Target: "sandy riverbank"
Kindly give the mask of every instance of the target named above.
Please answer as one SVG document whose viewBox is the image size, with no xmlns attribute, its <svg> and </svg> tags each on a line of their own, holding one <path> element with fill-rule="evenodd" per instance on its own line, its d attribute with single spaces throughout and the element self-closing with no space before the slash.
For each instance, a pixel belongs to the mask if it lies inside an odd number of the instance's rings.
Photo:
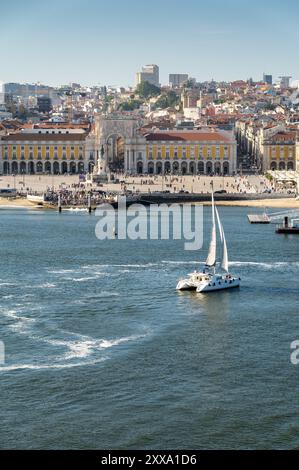
<svg viewBox="0 0 299 470">
<path fill-rule="evenodd" d="M 250 207 L 265 208 L 263 207 L 272 208 L 290 208 L 294 209 L 294 208 L 299 210 L 299 201 L 294 198 L 289 198 L 285 199 L 265 199 L 253 200 L 231 201 L 216 201 L 217 206 L 237 206 Z M 202 202 L 201 204 L 206 205 L 210 205 L 210 202 Z"/>
<path fill-rule="evenodd" d="M 15 208 L 19 208 L 17 207 L 24 208 L 32 208 L 36 207 L 36 204 L 30 202 L 25 198 L 18 198 L 14 199 L 8 198 L 0 198 L 0 209 L 1 207 L 5 207 L 10 208 L 8 207 Z"/>
<path fill-rule="evenodd" d="M 299 201 L 294 198 L 290 198 L 286 199 L 266 199 L 254 200 L 232 201 L 217 201 L 217 206 L 236 206 L 264 208 L 264 207 L 271 208 L 294 208 L 299 210 Z M 25 209 L 42 208 L 40 207 L 24 198 L 11 199 L 7 198 L 0 198 L 0 208 L 27 208 Z M 211 203 L 207 201 L 195 203 L 197 204 L 210 205 Z M 54 205 L 52 209 L 57 209 Z"/>
</svg>

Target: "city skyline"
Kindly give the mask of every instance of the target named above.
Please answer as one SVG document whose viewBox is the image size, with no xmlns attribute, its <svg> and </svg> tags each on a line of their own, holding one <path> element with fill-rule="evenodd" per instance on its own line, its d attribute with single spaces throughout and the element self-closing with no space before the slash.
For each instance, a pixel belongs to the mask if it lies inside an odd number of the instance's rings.
<svg viewBox="0 0 299 470">
<path fill-rule="evenodd" d="M 96 84 L 118 86 L 134 86 L 136 72 L 146 63 L 159 64 L 161 84 L 167 84 L 169 73 L 185 73 L 202 81 L 214 79 L 218 81 L 231 81 L 237 79 L 248 79 L 261 80 L 263 72 L 273 75 L 274 81 L 280 75 L 291 75 L 294 80 L 299 79 L 299 66 L 294 59 L 299 42 L 296 32 L 296 13 L 299 7 L 294 1 L 286 0 L 282 8 L 278 1 L 260 3 L 254 0 L 250 4 L 250 8 L 233 0 L 224 3 L 216 0 L 212 9 L 204 2 L 189 1 L 188 8 L 183 10 L 181 4 L 166 0 L 161 4 L 157 0 L 153 0 L 150 5 L 140 4 L 135 0 L 129 0 L 125 5 L 119 1 L 109 4 L 102 1 L 65 0 L 61 3 L 56 0 L 43 5 L 35 0 L 30 0 L 24 4 L 18 1 L 12 5 L 7 4 L 1 7 L 1 15 L 4 20 L 0 35 L 2 47 L 2 67 L 0 80 L 4 82 L 40 82 L 55 85 L 76 81 L 84 85 Z"/>
</svg>

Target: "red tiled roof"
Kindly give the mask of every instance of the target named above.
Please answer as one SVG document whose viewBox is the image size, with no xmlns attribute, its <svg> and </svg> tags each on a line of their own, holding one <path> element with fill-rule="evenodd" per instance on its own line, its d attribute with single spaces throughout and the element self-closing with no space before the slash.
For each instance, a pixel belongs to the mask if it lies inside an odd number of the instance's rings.
<svg viewBox="0 0 299 470">
<path fill-rule="evenodd" d="M 41 134 L 37 133 L 25 133 L 19 133 L 9 134 L 2 137 L 2 140 L 7 141 L 84 141 L 86 137 L 86 133 L 53 133 L 55 134 L 42 132 Z"/>
<path fill-rule="evenodd" d="M 59 123 L 49 122 L 45 121 L 47 122 L 37 123 L 39 124 L 34 124 L 34 128 L 49 129 L 89 129 L 90 127 L 90 123 L 67 123 L 69 122 Z"/>
<path fill-rule="evenodd" d="M 227 141 L 227 142 L 231 141 L 229 136 L 219 132 L 196 132 L 194 131 L 190 132 L 168 131 L 166 132 L 156 132 L 150 133 L 145 136 L 147 141 Z"/>
<path fill-rule="evenodd" d="M 279 142 L 283 143 L 284 142 L 291 142 L 295 143 L 296 137 L 296 133 L 294 132 L 278 132 L 278 133 L 270 137 L 265 141 L 268 142 Z"/>
</svg>

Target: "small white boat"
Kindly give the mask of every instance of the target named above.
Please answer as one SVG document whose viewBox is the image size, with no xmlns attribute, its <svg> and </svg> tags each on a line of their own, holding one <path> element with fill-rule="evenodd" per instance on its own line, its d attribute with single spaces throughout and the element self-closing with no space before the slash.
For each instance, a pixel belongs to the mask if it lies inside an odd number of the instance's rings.
<svg viewBox="0 0 299 470">
<path fill-rule="evenodd" d="M 76 212 L 74 213 L 84 212 L 88 212 L 88 208 L 70 207 L 72 208 L 64 208 L 63 211 Z"/>
<path fill-rule="evenodd" d="M 187 278 L 179 280 L 179 281 L 176 287 L 177 290 L 195 290 L 200 293 L 227 289 L 237 287 L 239 287 L 241 279 L 229 273 L 228 262 L 228 254 L 226 241 L 224 232 L 217 208 L 215 206 L 213 192 L 212 195 L 212 229 L 209 250 L 205 265 L 205 269 L 201 272 L 195 271 L 189 274 Z M 217 247 L 216 224 L 216 217 L 218 226 L 222 249 L 222 254 L 220 264 L 221 273 L 216 273 L 216 255 Z"/>
<path fill-rule="evenodd" d="M 45 201 L 45 195 L 43 194 L 41 195 L 27 194 L 27 199 L 28 201 L 36 203 L 40 205 L 43 205 Z"/>
</svg>

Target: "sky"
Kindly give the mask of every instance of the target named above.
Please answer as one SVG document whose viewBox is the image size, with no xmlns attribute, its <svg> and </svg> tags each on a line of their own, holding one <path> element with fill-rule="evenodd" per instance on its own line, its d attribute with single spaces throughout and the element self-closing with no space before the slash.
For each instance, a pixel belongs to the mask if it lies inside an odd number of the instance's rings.
<svg viewBox="0 0 299 470">
<path fill-rule="evenodd" d="M 141 69 L 142 65 L 154 63 L 160 66 L 160 83 L 167 84 L 169 73 L 186 73 L 200 81 L 215 79 L 227 81 L 252 78 L 256 80 L 262 79 L 263 72 L 272 74 L 275 80 L 281 75 L 289 75 L 299 80 L 299 36 L 298 32 L 299 2 L 295 0 L 186 0 L 19 0 L 0 2 L 0 80 L 4 82 L 40 82 L 52 85 L 66 84 L 73 82 L 90 85 L 133 86 L 135 82 L 135 73 Z"/>
</svg>

